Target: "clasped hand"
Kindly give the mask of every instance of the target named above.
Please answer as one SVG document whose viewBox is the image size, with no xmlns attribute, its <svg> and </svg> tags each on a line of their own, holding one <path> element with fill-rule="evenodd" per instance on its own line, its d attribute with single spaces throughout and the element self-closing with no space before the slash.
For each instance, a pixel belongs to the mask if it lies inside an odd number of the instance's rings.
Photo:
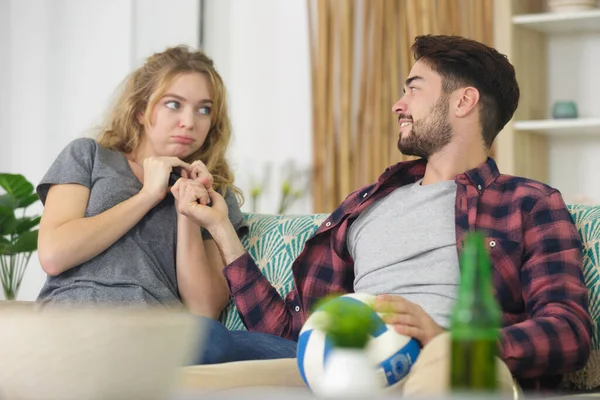
<svg viewBox="0 0 600 400">
<path fill-rule="evenodd" d="M 171 192 L 175 198 L 177 211 L 181 214 L 187 217 L 199 225 L 209 230 L 213 226 L 220 223 L 223 219 L 228 218 L 228 209 L 224 198 L 212 188 L 213 178 L 204 164 L 200 161 L 194 161 L 191 165 L 191 171 L 182 168 L 181 177 L 171 188 Z"/>
</svg>

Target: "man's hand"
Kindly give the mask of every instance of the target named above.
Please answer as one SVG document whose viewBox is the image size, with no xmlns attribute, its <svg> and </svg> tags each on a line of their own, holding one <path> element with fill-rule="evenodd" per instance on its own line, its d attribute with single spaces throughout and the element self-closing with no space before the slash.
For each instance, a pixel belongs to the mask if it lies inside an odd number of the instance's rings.
<svg viewBox="0 0 600 400">
<path fill-rule="evenodd" d="M 440 326 L 418 305 L 409 301 L 398 295 L 377 295 L 375 306 L 375 311 L 384 315 L 384 323 L 394 325 L 396 331 L 401 334 L 415 338 L 424 346 L 428 344 L 434 337 L 444 332 L 444 329 Z"/>
</svg>

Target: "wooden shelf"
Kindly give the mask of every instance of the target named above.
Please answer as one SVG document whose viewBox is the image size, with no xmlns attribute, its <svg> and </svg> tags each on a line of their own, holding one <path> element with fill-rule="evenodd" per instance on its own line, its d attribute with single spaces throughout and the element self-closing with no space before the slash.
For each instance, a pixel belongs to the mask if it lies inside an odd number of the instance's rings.
<svg viewBox="0 0 600 400">
<path fill-rule="evenodd" d="M 515 121 L 513 126 L 515 130 L 533 132 L 554 136 L 589 136 L 591 135 L 600 137 L 600 118 L 582 118 L 578 119 L 559 119 L 541 120 Z"/>
<path fill-rule="evenodd" d="M 589 32 L 600 32 L 600 9 L 593 9 L 595 10 L 572 12 L 548 13 L 530 14 L 516 15 L 512 17 L 512 21 L 515 25 L 545 33 L 566 33 Z"/>
</svg>

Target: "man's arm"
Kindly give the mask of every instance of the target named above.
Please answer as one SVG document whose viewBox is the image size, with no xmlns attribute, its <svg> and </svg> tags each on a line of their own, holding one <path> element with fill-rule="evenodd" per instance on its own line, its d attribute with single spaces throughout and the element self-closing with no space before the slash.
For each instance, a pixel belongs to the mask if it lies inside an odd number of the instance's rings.
<svg viewBox="0 0 600 400">
<path fill-rule="evenodd" d="M 525 223 L 523 264 L 520 271 L 524 302 L 530 319 L 502 329 L 501 336 L 500 354 L 513 374 L 519 378 L 531 378 L 546 375 L 556 375 L 576 370 L 584 366 L 590 356 L 592 327 L 588 309 L 588 292 L 583 280 L 582 265 L 581 240 L 567 208 L 558 191 L 537 201 Z"/>
<path fill-rule="evenodd" d="M 292 270 L 294 277 L 294 289 L 283 299 L 262 273 L 250 255 L 241 248 L 233 249 L 222 248 L 227 267 L 223 270 L 239 314 L 248 330 L 272 334 L 296 341 L 304 322 L 316 303 L 325 296 L 345 293 L 352 291 L 354 275 L 353 262 L 343 247 L 346 229 L 344 221 L 342 229 L 329 229 L 330 224 L 324 223 L 306 244 L 302 252 L 293 263 Z"/>
<path fill-rule="evenodd" d="M 251 256 L 246 252 L 227 266 L 224 271 L 232 295 L 240 316 L 244 324 L 249 331 L 257 331 L 271 334 L 292 340 L 297 340 L 304 321 L 303 315 L 298 298 L 298 294 L 295 287 L 284 300 L 262 273 Z"/>
</svg>

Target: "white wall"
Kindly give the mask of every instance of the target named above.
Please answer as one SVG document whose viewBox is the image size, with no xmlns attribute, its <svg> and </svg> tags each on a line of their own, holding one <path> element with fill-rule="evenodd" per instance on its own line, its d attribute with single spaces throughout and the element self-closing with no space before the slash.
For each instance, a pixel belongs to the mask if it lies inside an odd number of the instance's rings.
<svg viewBox="0 0 600 400">
<path fill-rule="evenodd" d="M 147 56 L 168 46 L 182 43 L 197 47 L 199 36 L 199 0 L 1 0 L 0 5 L 0 116 L 0 172 L 23 173 L 34 184 L 39 181 L 60 150 L 74 138 L 88 135 L 106 109 L 115 89 L 125 76 Z M 34 300 L 45 279 L 36 257 L 32 257 L 19 295 L 19 299 Z"/>
<path fill-rule="evenodd" d="M 133 34 L 134 42 L 133 61 L 135 67 L 141 65 L 147 57 L 154 53 L 159 52 L 170 46 L 181 44 L 186 44 L 198 49 L 200 34 L 200 0 L 136 0 L 132 2 L 135 10 L 133 25 Z"/>
<path fill-rule="evenodd" d="M 9 134 L 10 124 L 8 118 L 8 110 L 10 102 L 10 95 L 9 91 L 11 67 L 7 56 L 0 59 L 0 149 L 0 165 L 8 165 L 8 161 L 10 154 L 9 150 L 11 146 L 11 135 Z M 11 50 L 9 33 L 10 29 L 9 20 L 10 22 L 10 2 L 0 1 L 0 46 L 1 54 L 10 54 Z"/>
<path fill-rule="evenodd" d="M 305 0 L 206 0 L 204 49 L 213 59 L 227 86 L 230 98 L 230 110 L 234 131 L 234 143 L 229 157 L 236 171 L 236 181 L 248 196 L 253 175 L 257 179 L 264 174 L 264 166 L 268 162 L 273 168 L 269 185 L 258 210 L 267 213 L 276 213 L 279 197 L 280 182 L 284 179 L 282 168 L 288 160 L 293 160 L 300 169 L 308 169 L 312 163 L 311 91 L 307 12 Z M 312 211 L 311 197 L 307 196 L 290 208 L 289 213 L 304 213 Z M 249 210 L 249 201 L 242 209 Z"/>
<path fill-rule="evenodd" d="M 584 34 L 558 35 L 550 37 L 548 43 L 548 117 L 550 118 L 552 104 L 558 100 L 571 100 L 577 103 L 580 118 L 593 117 L 600 119 L 600 33 Z M 600 131 L 594 136 L 579 137 L 575 135 L 551 138 L 549 143 L 550 169 L 550 184 L 561 191 L 567 202 L 580 202 L 587 201 L 600 204 L 600 181 L 597 176 L 600 169 Z"/>
<path fill-rule="evenodd" d="M 2 92 L 6 103 L 0 109 L 0 119 L 2 126 L 0 133 L 0 143 L 2 143 L 2 157 L 0 161 L 0 171 L 24 174 L 31 182 L 36 182 L 40 179 L 51 151 L 47 146 L 53 141 L 55 132 L 49 125 L 56 120 L 50 116 L 51 102 L 59 99 L 49 92 L 53 84 L 49 79 L 52 71 L 47 61 L 51 50 L 49 45 L 51 41 L 50 29 L 51 25 L 49 3 L 32 0 L 2 2 L 3 26 L 3 39 L 0 50 L 6 74 L 2 74 Z M 32 260 L 28 269 L 23 291 L 24 298 L 32 299 L 43 282 L 44 276 L 36 260 Z M 32 207 L 32 212 L 39 212 L 41 207 Z"/>
</svg>

